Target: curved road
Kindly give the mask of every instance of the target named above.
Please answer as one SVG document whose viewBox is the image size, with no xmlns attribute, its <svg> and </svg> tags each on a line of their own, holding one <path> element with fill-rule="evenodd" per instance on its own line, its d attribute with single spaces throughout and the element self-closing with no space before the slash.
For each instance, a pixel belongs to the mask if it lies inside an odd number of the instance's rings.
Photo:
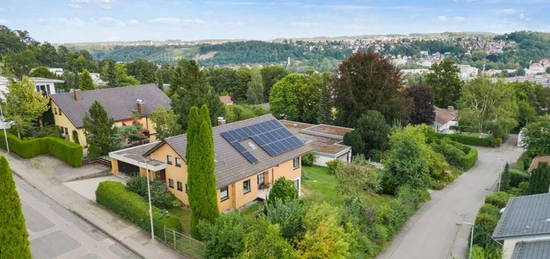
<svg viewBox="0 0 550 259">
<path fill-rule="evenodd" d="M 432 199 L 423 205 L 415 215 L 411 217 L 401 231 L 387 248 L 377 258 L 382 259 L 430 259 L 467 258 L 469 231 L 471 227 L 463 222 L 473 222 L 478 209 L 482 206 L 485 196 L 495 189 L 501 172 L 506 162 L 513 164 L 522 153 L 522 149 L 514 146 L 516 142 L 516 136 L 512 136 L 499 148 L 478 148 L 479 158 L 476 166 L 463 174 L 452 183 L 442 190 L 432 192 Z"/>
</svg>

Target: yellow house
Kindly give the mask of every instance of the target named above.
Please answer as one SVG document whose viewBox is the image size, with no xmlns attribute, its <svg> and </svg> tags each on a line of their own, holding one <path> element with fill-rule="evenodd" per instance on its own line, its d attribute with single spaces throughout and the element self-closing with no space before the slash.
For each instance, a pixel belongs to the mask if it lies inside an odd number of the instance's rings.
<svg viewBox="0 0 550 259">
<path fill-rule="evenodd" d="M 282 177 L 294 181 L 296 188 L 301 191 L 301 155 L 312 150 L 304 142 L 291 133 L 278 121 L 269 114 L 254 118 L 228 124 L 224 124 L 213 128 L 213 136 L 215 148 L 217 197 L 220 211 L 225 211 L 239 208 L 258 199 L 265 200 L 274 181 Z M 129 176 L 144 175 L 147 170 L 151 178 L 155 180 L 163 181 L 171 192 L 187 206 L 189 205 L 187 194 L 187 167 L 185 159 L 186 135 L 182 134 L 149 144 L 116 151 L 110 153 L 113 174 L 121 176 Z"/>
<path fill-rule="evenodd" d="M 118 127 L 126 125 L 131 125 L 136 119 L 142 126 L 142 132 L 149 136 L 153 142 L 155 139 L 155 134 L 154 125 L 148 117 L 151 113 L 160 107 L 170 108 L 170 100 L 168 96 L 154 84 L 109 88 L 105 88 L 93 90 L 83 91 L 77 89 L 72 92 L 55 94 L 51 95 L 51 103 L 55 124 L 60 130 L 67 140 L 74 141 L 76 133 L 80 144 L 85 147 L 87 144 L 85 133 L 83 127 L 83 120 L 94 101 L 98 101 L 104 108 L 110 117 L 114 119 L 114 125 Z"/>
</svg>

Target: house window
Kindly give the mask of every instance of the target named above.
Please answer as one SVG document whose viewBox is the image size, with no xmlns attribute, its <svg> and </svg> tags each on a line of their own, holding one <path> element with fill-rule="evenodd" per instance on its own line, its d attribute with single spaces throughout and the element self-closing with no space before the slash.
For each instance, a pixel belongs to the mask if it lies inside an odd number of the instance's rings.
<svg viewBox="0 0 550 259">
<path fill-rule="evenodd" d="M 53 110 L 54 115 L 57 115 L 57 108 L 54 107 Z"/>
<path fill-rule="evenodd" d="M 251 191 L 250 180 L 247 180 L 243 182 L 243 194 L 246 194 L 250 192 Z"/>
<path fill-rule="evenodd" d="M 62 110 L 60 108 L 59 111 L 58 110 L 60 117 L 62 114 Z"/>
<path fill-rule="evenodd" d="M 227 186 L 220 188 L 220 199 L 222 202 L 229 199 L 229 197 L 228 186 Z"/>
<path fill-rule="evenodd" d="M 258 173 L 257 180 L 258 187 L 261 187 L 264 183 L 265 185 L 265 172 L 263 172 L 259 174 Z"/>
<path fill-rule="evenodd" d="M 188 193 L 188 186 L 189 185 L 185 184 L 185 193 Z"/>
<path fill-rule="evenodd" d="M 298 190 L 300 190 L 300 178 L 297 179 L 293 181 L 294 185 L 294 187 Z"/>
<path fill-rule="evenodd" d="M 170 165 L 172 165 L 172 156 L 171 155 L 167 155 L 166 159 L 166 163 Z"/>
<path fill-rule="evenodd" d="M 170 188 L 174 188 L 174 183 L 173 179 L 169 179 L 169 186 Z"/>
<path fill-rule="evenodd" d="M 178 181 L 177 182 L 177 190 L 179 191 L 183 191 L 183 186 L 182 182 Z"/>
<path fill-rule="evenodd" d="M 181 167 L 181 159 L 178 157 L 176 157 L 175 160 L 175 166 L 180 167 Z"/>
<path fill-rule="evenodd" d="M 300 159 L 301 158 L 297 157 L 293 159 L 293 167 L 294 169 L 298 169 L 300 166 Z"/>
</svg>

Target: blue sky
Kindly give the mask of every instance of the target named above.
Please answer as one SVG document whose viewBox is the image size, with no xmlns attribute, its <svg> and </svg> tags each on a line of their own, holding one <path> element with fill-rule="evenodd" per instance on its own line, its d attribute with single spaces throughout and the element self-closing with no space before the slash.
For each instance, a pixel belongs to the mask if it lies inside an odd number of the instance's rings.
<svg viewBox="0 0 550 259">
<path fill-rule="evenodd" d="M 14 29 L 28 30 L 35 39 L 55 43 L 124 40 L 159 40 L 176 39 L 187 40 L 210 39 L 258 39 L 263 40 L 286 37 L 340 36 L 347 35 L 442 32 L 447 31 L 469 31 L 506 32 L 521 30 L 550 31 L 550 0 L 427 0 L 423 1 L 407 0 L 361 0 L 347 1 L 325 0 L 320 1 L 306 0 L 289 1 L 253 0 L 211 0 L 203 1 L 179 0 L 0 0 L 0 23 Z"/>
</svg>

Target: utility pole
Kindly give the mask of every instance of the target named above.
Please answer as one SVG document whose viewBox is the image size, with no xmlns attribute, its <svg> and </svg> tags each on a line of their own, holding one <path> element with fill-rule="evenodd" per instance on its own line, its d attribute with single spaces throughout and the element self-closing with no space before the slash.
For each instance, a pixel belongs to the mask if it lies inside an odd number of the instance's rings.
<svg viewBox="0 0 550 259">
<path fill-rule="evenodd" d="M 154 234 L 154 230 L 153 213 L 152 209 L 151 192 L 150 186 L 149 171 L 147 164 L 148 158 L 145 157 L 144 160 L 144 164 L 146 171 L 147 190 L 148 194 L 148 200 L 149 210 L 148 210 L 150 221 L 151 235 L 151 239 L 154 240 L 155 239 Z"/>
</svg>

